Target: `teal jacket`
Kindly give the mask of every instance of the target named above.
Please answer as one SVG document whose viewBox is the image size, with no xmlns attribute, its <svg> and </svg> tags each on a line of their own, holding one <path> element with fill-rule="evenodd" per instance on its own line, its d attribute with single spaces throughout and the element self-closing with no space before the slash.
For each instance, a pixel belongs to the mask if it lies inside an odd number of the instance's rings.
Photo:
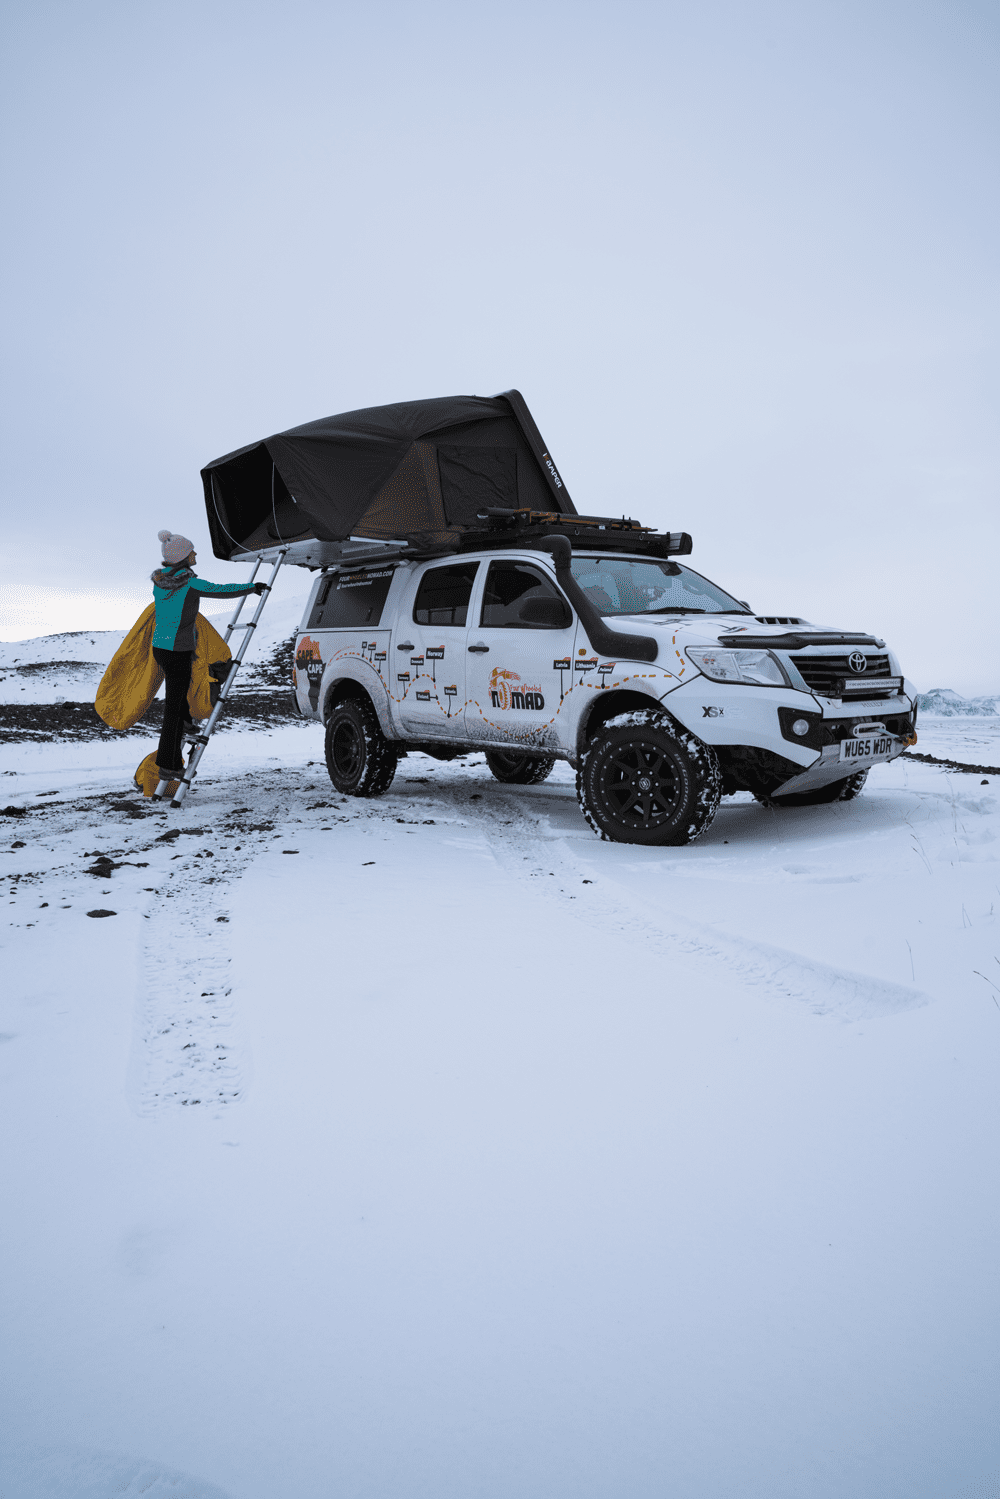
<svg viewBox="0 0 1000 1499">
<path fill-rule="evenodd" d="M 152 644 L 154 648 L 192 652 L 195 648 L 195 624 L 201 596 L 225 596 L 246 594 L 252 591 L 252 584 L 216 584 L 198 578 L 185 562 L 157 569 L 152 575 L 155 610 L 155 627 Z"/>
</svg>

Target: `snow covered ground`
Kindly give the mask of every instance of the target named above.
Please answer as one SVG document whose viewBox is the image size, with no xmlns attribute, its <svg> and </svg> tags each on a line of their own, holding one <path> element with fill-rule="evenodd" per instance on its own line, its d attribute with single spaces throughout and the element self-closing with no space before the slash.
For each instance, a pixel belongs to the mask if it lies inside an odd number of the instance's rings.
<svg viewBox="0 0 1000 1499">
<path fill-rule="evenodd" d="M 339 798 L 326 777 L 319 729 L 293 722 L 265 733 L 235 729 L 213 742 L 201 781 L 182 814 L 144 805 L 128 781 L 149 740 L 5 745 L 0 751 L 0 866 L 7 881 L 3 1004 L 5 1433 L 0 1492 L 15 1499 L 167 1493 L 192 1499 L 564 1499 L 835 1499 L 940 1499 L 988 1492 L 999 1469 L 997 1140 L 1000 1045 L 1000 779 L 904 760 L 876 771 L 855 803 L 778 812 L 730 798 L 706 837 L 689 849 L 654 851 L 599 843 L 582 822 L 566 766 L 539 788 L 501 787 L 478 756 L 446 765 L 411 755 L 386 798 L 368 803 Z M 922 720 L 918 750 L 965 763 L 1000 765 L 1000 720 Z"/>
</svg>

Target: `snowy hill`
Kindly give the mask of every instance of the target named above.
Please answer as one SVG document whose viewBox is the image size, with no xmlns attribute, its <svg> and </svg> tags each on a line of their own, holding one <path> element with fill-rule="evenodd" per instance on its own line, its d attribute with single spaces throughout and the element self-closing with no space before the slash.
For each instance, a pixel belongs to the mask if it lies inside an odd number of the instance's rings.
<svg viewBox="0 0 1000 1499">
<path fill-rule="evenodd" d="M 1000 694 L 986 695 L 966 700 L 953 690 L 946 688 L 937 688 L 918 695 L 917 703 L 921 714 L 925 714 L 944 717 L 965 716 L 991 716 L 1000 714 Z"/>
<path fill-rule="evenodd" d="M 126 636 L 127 630 L 73 631 L 0 644 L 0 703 L 40 704 L 70 701 L 92 702 L 105 669 Z M 274 601 L 264 612 L 239 676 L 240 692 L 288 685 L 290 672 L 282 649 L 295 631 L 303 612 L 306 593 Z M 231 606 L 221 610 L 203 611 L 220 634 L 233 614 Z"/>
</svg>

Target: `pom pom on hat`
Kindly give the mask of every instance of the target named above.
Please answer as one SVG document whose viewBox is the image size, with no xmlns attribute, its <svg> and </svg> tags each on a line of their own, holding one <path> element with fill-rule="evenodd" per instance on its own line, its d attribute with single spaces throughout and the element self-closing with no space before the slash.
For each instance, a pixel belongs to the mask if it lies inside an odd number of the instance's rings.
<svg viewBox="0 0 1000 1499">
<path fill-rule="evenodd" d="M 158 534 L 158 539 L 161 543 L 161 551 L 163 560 L 169 564 L 176 564 L 184 560 L 195 548 L 192 541 L 179 533 L 173 533 L 168 530 L 161 530 Z"/>
</svg>

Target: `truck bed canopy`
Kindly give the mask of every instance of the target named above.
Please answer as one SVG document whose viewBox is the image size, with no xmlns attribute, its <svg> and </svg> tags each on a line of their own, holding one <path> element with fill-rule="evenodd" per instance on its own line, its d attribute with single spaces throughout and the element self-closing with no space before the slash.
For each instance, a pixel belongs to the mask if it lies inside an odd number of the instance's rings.
<svg viewBox="0 0 1000 1499">
<path fill-rule="evenodd" d="M 521 395 L 513 389 L 491 398 L 458 396 L 394 404 L 336 415 L 285 431 L 212 461 L 201 472 L 214 555 L 226 559 L 296 541 L 341 542 L 352 536 L 446 547 L 476 525 L 486 507 L 525 508 L 573 515 L 577 512 Z"/>
</svg>

